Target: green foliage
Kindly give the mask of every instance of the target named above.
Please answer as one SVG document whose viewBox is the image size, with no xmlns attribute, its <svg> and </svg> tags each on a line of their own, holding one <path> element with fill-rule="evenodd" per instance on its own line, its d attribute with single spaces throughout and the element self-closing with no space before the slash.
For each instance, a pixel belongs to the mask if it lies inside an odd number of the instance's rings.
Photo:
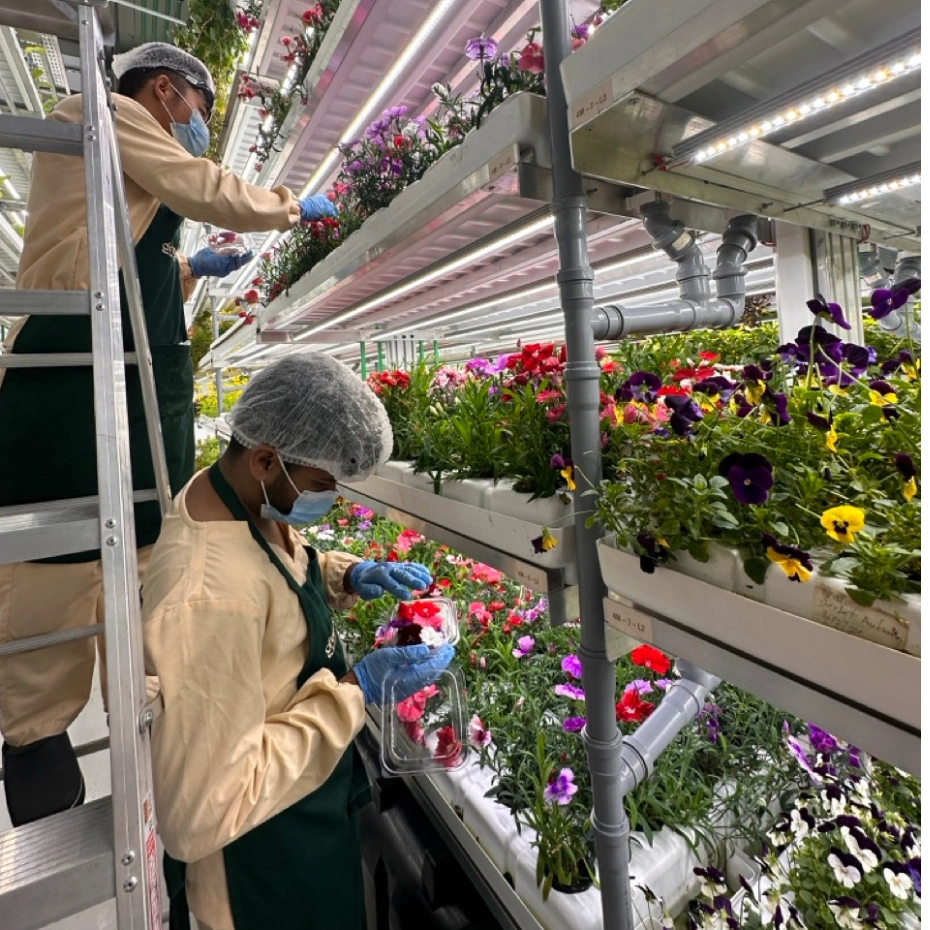
<svg viewBox="0 0 930 930">
<path fill-rule="evenodd" d="M 234 76 L 237 61 L 248 49 L 247 35 L 237 22 L 236 17 L 228 0 L 188 0 L 189 18 L 187 25 L 177 28 L 173 37 L 174 44 L 201 60 L 213 76 L 216 88 L 216 98 L 211 125 L 211 146 L 206 155 L 216 161 L 218 157 L 217 144 L 224 120 L 230 87 Z"/>
<path fill-rule="evenodd" d="M 195 459 L 195 469 L 199 470 L 211 466 L 220 456 L 220 451 L 219 440 L 215 437 L 210 437 L 203 440 L 198 440 L 196 444 Z"/>
</svg>

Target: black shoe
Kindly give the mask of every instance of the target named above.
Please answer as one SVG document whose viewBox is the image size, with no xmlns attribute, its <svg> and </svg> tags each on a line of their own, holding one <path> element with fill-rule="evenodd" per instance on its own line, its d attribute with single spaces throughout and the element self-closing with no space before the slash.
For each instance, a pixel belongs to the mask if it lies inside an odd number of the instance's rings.
<svg viewBox="0 0 930 930">
<path fill-rule="evenodd" d="M 3 781 L 8 809 L 13 826 L 20 826 L 80 805 L 84 802 L 85 788 L 83 777 L 68 734 L 64 733 L 19 747 L 3 743 L 2 754 L 4 777 Z"/>
</svg>

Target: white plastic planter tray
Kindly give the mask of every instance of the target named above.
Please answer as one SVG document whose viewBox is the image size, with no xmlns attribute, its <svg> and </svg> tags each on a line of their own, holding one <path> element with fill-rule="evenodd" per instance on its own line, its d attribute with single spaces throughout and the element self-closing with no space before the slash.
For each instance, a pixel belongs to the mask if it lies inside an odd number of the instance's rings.
<svg viewBox="0 0 930 930">
<path fill-rule="evenodd" d="M 639 557 L 614 547 L 612 538 L 598 541 L 601 572 L 612 597 L 605 600 L 605 619 L 614 628 L 690 661 L 753 693 L 860 746 L 884 760 L 917 774 L 920 770 L 920 658 L 845 632 L 856 623 L 867 626 L 868 614 L 840 591 L 828 586 L 822 595 L 824 622 L 816 622 L 765 602 L 775 601 L 789 606 L 781 582 L 766 583 L 753 599 L 717 583 L 726 580 L 731 565 L 736 587 L 737 571 L 722 549 L 706 569 L 713 582 L 659 565 L 651 575 L 641 571 Z M 892 616 L 868 621 L 884 630 L 900 623 Z M 919 628 L 919 606 L 909 626 Z M 695 573 L 700 563 L 688 564 L 685 559 L 682 566 Z M 914 649 L 920 640 L 912 633 L 910 641 Z"/>
<path fill-rule="evenodd" d="M 506 808 L 484 795 L 493 786 L 493 772 L 481 767 L 473 757 L 460 771 L 432 773 L 429 777 L 439 792 L 459 814 L 464 824 L 501 873 L 511 878 L 516 892 L 533 915 L 546 930 L 596 930 L 602 926 L 600 891 L 595 886 L 575 895 L 553 890 L 545 902 L 536 883 L 537 852 L 533 846 L 534 832 L 525 827 L 518 834 L 514 819 Z M 692 870 L 702 862 L 681 836 L 666 828 L 657 833 L 649 845 L 640 834 L 634 834 L 630 869 L 634 885 L 644 885 L 664 899 L 672 914 L 679 914 L 699 889 L 700 881 Z M 633 896 L 635 927 L 650 930 L 659 926 L 652 918 L 643 893 L 634 887 Z"/>
<path fill-rule="evenodd" d="M 530 501 L 530 495 L 515 492 L 510 484 L 483 481 L 443 482 L 441 494 L 435 494 L 433 481 L 427 474 L 416 474 L 409 463 L 389 462 L 367 480 L 343 485 L 342 492 L 349 498 L 433 539 L 447 544 L 469 556 L 496 567 L 514 580 L 547 595 L 555 622 L 577 617 L 576 578 L 574 531 L 570 523 L 571 508 L 558 498 Z M 557 544 L 555 548 L 541 554 L 534 551 L 533 541 L 542 535 L 544 527 L 548 527 Z"/>
</svg>

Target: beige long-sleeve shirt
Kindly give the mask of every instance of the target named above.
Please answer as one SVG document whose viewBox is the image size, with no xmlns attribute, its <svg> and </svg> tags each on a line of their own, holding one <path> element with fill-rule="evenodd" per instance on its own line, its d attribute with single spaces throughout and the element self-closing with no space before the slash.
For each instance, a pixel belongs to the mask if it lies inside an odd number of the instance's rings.
<svg viewBox="0 0 930 930">
<path fill-rule="evenodd" d="M 168 133 L 142 105 L 130 98 L 116 94 L 116 130 L 123 170 L 133 241 L 139 243 L 162 202 L 180 216 L 240 232 L 285 231 L 297 223 L 300 213 L 296 198 L 284 186 L 269 190 L 251 185 L 205 158 L 194 158 Z M 86 204 L 83 158 L 42 152 L 34 157 L 24 244 L 16 287 L 28 289 L 83 289 L 88 286 Z M 78 94 L 65 99 L 48 115 L 51 120 L 82 123 L 82 97 Z"/>
<path fill-rule="evenodd" d="M 308 628 L 295 594 L 241 522 L 196 522 L 186 508 L 187 485 L 178 495 L 166 517 L 146 572 L 143 587 L 143 621 L 147 673 L 158 676 L 161 691 L 153 731 L 153 765 L 156 812 L 164 847 L 173 857 L 187 862 L 188 902 L 198 921 L 218 930 L 233 930 L 221 848 L 323 785 L 362 726 L 365 700 L 357 685 L 338 682 L 329 670 L 320 670 L 298 690 L 295 683 L 309 650 Z M 327 601 L 335 608 L 346 608 L 356 599 L 343 591 L 344 573 L 358 559 L 345 553 L 319 553 Z M 306 580 L 307 558 L 298 535 L 289 529 L 293 556 L 276 546 L 276 553 L 299 584 Z"/>
</svg>

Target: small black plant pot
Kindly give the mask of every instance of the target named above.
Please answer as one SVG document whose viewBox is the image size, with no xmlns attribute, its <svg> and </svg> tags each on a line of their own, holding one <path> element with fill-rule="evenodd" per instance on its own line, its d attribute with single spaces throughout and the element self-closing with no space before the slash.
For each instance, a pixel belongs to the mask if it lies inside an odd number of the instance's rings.
<svg viewBox="0 0 930 930">
<path fill-rule="evenodd" d="M 587 891 L 593 884 L 593 879 L 586 875 L 579 875 L 571 884 L 567 885 L 563 884 L 557 879 L 553 880 L 552 890 L 567 894 L 578 894 Z"/>
</svg>

